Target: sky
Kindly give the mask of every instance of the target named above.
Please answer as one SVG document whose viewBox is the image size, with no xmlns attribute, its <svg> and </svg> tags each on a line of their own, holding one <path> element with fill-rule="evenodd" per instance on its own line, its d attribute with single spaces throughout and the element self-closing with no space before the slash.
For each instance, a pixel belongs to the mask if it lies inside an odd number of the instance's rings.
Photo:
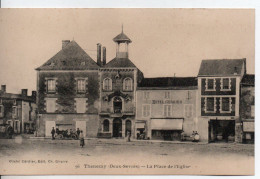
<svg viewBox="0 0 260 179">
<path fill-rule="evenodd" d="M 129 47 L 129 59 L 143 72 L 145 77 L 197 76 L 202 59 L 224 59 L 247 58 L 247 72 L 251 74 L 255 72 L 255 10 L 243 9 L 147 9 L 0 9 L 0 84 L 7 84 L 7 92 L 20 93 L 21 88 L 32 90 L 36 90 L 36 73 L 35 69 L 41 65 L 61 50 L 62 40 L 75 40 L 96 62 L 96 44 L 100 43 L 107 48 L 107 60 L 108 62 L 115 57 L 116 51 L 116 45 L 112 39 L 121 32 L 122 23 L 124 28 L 124 32 L 132 41 Z"/>
</svg>

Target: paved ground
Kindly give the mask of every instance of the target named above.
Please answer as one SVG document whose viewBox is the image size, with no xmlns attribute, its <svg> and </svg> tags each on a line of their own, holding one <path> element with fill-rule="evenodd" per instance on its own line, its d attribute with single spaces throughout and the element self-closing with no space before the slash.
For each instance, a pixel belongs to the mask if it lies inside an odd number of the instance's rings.
<svg viewBox="0 0 260 179">
<path fill-rule="evenodd" d="M 40 140 L 30 139 L 25 139 L 18 136 L 14 139 L 0 139 L 0 157 L 1 161 L 0 168 L 1 173 L 12 173 L 14 168 L 18 168 L 21 173 L 27 172 L 26 166 L 32 172 L 44 173 L 48 169 L 52 173 L 60 173 L 64 169 L 63 173 L 109 173 L 111 174 L 120 172 L 129 173 L 147 173 L 152 174 L 156 173 L 165 174 L 244 174 L 253 174 L 254 170 L 254 145 L 250 144 L 235 144 L 231 143 L 207 144 L 185 143 L 174 143 L 150 141 L 137 141 L 127 142 L 122 139 L 87 139 L 85 148 L 79 148 L 79 141 L 73 140 L 56 140 L 44 139 Z"/>
</svg>

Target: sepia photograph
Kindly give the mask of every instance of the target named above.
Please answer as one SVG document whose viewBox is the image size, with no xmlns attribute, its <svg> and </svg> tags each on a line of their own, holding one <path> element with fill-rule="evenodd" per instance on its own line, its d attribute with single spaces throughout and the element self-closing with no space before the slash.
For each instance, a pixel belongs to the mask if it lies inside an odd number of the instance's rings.
<svg viewBox="0 0 260 179">
<path fill-rule="evenodd" d="M 147 175 L 255 175 L 255 9 L 204 9 L 160 8 L 126 8 L 64 9 L 0 9 L 0 175 Z"/>
</svg>

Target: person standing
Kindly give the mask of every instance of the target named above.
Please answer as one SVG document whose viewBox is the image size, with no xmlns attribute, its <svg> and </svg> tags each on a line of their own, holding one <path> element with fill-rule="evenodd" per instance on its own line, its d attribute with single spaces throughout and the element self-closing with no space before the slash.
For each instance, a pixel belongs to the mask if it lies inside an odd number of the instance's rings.
<svg viewBox="0 0 260 179">
<path fill-rule="evenodd" d="M 84 141 L 84 137 L 83 132 L 81 129 L 79 137 L 80 139 L 80 145 L 82 148 L 85 144 Z"/>
<path fill-rule="evenodd" d="M 79 140 L 80 131 L 78 127 L 76 133 L 77 133 L 77 137 Z"/>
<path fill-rule="evenodd" d="M 54 140 L 55 139 L 54 134 L 55 136 L 55 131 L 54 126 L 51 131 L 52 136 L 52 140 Z"/>
<path fill-rule="evenodd" d="M 131 135 L 130 131 L 127 131 L 127 141 L 130 142 L 130 139 Z"/>
</svg>

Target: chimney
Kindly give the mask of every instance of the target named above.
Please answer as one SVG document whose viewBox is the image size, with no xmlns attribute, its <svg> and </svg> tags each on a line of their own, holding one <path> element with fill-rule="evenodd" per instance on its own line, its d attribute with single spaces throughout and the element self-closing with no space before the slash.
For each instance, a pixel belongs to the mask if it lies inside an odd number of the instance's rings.
<svg viewBox="0 0 260 179">
<path fill-rule="evenodd" d="M 21 92 L 22 96 L 27 96 L 27 93 L 28 89 L 22 89 Z"/>
<path fill-rule="evenodd" d="M 37 95 L 36 91 L 32 91 L 32 95 L 30 95 L 34 98 L 36 98 L 36 93 Z"/>
<path fill-rule="evenodd" d="M 97 65 L 100 66 L 101 66 L 101 45 L 99 42 L 97 45 Z"/>
<path fill-rule="evenodd" d="M 1 91 L 4 93 L 6 93 L 6 85 L 1 85 Z"/>
<path fill-rule="evenodd" d="M 70 40 L 62 40 L 62 49 L 64 49 L 70 42 Z"/>
<path fill-rule="evenodd" d="M 103 47 L 103 66 L 106 65 L 106 47 Z"/>
</svg>

